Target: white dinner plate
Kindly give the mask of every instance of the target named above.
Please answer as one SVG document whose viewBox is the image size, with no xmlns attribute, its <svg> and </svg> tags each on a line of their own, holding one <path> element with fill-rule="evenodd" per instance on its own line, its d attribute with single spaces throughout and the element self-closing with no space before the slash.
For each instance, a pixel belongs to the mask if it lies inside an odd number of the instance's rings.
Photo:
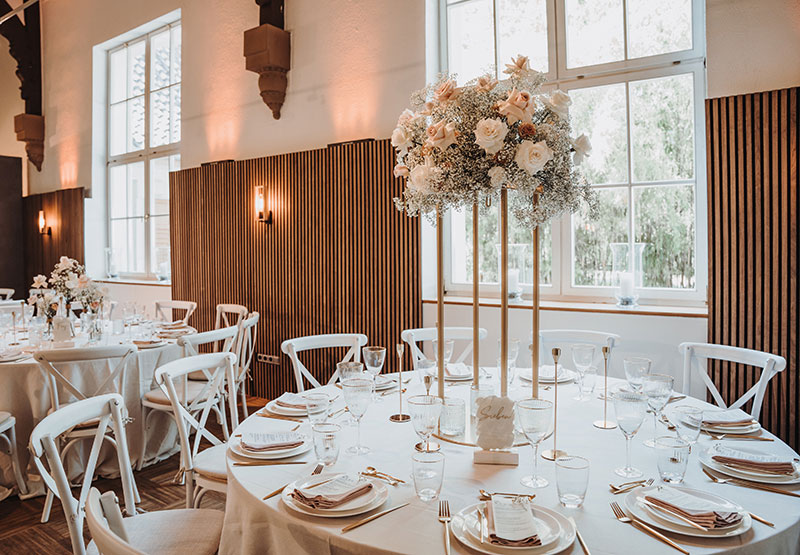
<svg viewBox="0 0 800 555">
<path fill-rule="evenodd" d="M 800 464 L 796 461 L 791 461 L 796 470 L 793 475 L 785 476 L 770 474 L 766 474 L 753 471 L 730 468 L 715 461 L 711 457 L 714 455 L 725 455 L 717 450 L 718 444 L 700 452 L 699 459 L 702 465 L 710 469 L 725 475 L 750 481 L 768 484 L 795 484 L 800 483 Z M 751 454 L 762 455 L 766 453 L 752 448 L 744 447 L 737 447 L 734 451 L 739 451 Z"/>
<path fill-rule="evenodd" d="M 488 543 L 482 544 L 479 540 L 475 540 L 467 527 L 470 514 L 473 521 L 476 520 L 476 509 L 484 503 L 477 503 L 463 509 L 453 517 L 451 524 L 451 532 L 462 544 L 480 553 L 488 555 L 517 555 L 521 553 L 528 553 L 532 555 L 548 555 L 562 552 L 570 547 L 575 539 L 575 527 L 567 518 L 555 511 L 535 505 L 535 510 L 542 514 L 546 514 L 555 520 L 559 526 L 559 531 L 557 541 L 542 546 L 526 548 L 512 548 L 493 545 Z"/>
<path fill-rule="evenodd" d="M 658 490 L 659 485 L 645 488 L 637 488 L 626 495 L 624 503 L 627 510 L 630 514 L 646 523 L 666 531 L 673 532 L 695 537 L 710 538 L 723 538 L 741 535 L 749 530 L 752 524 L 752 520 L 748 512 L 738 505 L 726 499 L 704 491 L 676 486 L 670 487 L 711 502 L 724 507 L 732 512 L 739 512 L 743 517 L 741 522 L 735 526 L 716 529 L 711 529 L 706 532 L 694 528 L 655 509 L 649 509 L 641 500 L 648 494 Z"/>
<path fill-rule="evenodd" d="M 553 516 L 534 507 L 533 510 L 539 537 L 542 545 L 537 547 L 537 549 L 545 548 L 559 539 L 561 528 L 557 521 Z M 474 512 L 465 516 L 465 528 L 475 541 L 481 542 L 481 533 L 480 518 L 477 512 L 478 508 L 485 507 L 488 503 L 484 502 L 478 504 Z M 518 547 L 504 546 L 505 549 L 509 549 L 515 551 L 523 551 L 531 549 L 530 547 Z"/>
<path fill-rule="evenodd" d="M 272 400 L 267 404 L 265 408 L 269 411 L 276 414 L 286 416 L 307 416 L 307 409 L 303 408 L 302 409 L 296 408 L 284 407 L 277 404 L 276 400 Z"/>
<path fill-rule="evenodd" d="M 573 374 L 569 370 L 563 369 L 559 372 L 558 384 L 569 382 L 573 380 Z M 518 369 L 518 375 L 520 379 L 529 383 L 532 381 L 531 370 L 526 368 L 527 369 Z M 542 375 L 540 368 L 539 383 L 548 384 L 553 384 L 554 382 L 553 375 Z M 550 368 L 552 373 L 552 365 Z"/>
<path fill-rule="evenodd" d="M 366 479 L 373 484 L 373 489 L 367 494 L 351 501 L 334 509 L 313 509 L 297 502 L 291 497 L 291 493 L 298 485 L 305 487 L 326 480 L 335 478 L 338 474 L 326 475 L 322 474 L 311 478 L 307 478 L 293 482 L 286 486 L 281 494 L 281 498 L 285 505 L 295 511 L 308 515 L 326 518 L 341 518 L 363 514 L 379 507 L 385 503 L 389 495 L 387 485 L 378 480 Z"/>
<path fill-rule="evenodd" d="M 378 374 L 380 375 L 376 376 L 375 387 L 376 391 L 382 391 L 390 389 L 397 386 L 397 382 L 390 377 Z"/>
<path fill-rule="evenodd" d="M 463 375 L 451 376 L 445 375 L 445 382 L 460 382 L 469 381 L 473 379 L 472 373 L 470 373 Z"/>
<path fill-rule="evenodd" d="M 230 438 L 229 445 L 231 449 L 236 455 L 249 459 L 279 459 L 291 457 L 308 452 L 313 446 L 312 440 L 307 436 L 300 434 L 303 439 L 303 444 L 297 447 L 292 448 L 261 452 L 254 452 L 244 449 L 241 445 L 241 437 Z"/>
</svg>

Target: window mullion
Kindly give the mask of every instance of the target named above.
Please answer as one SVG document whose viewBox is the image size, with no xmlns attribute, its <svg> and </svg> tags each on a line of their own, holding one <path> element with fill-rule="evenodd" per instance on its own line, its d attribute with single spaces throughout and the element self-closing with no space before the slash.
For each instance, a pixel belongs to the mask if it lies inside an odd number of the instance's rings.
<svg viewBox="0 0 800 555">
<path fill-rule="evenodd" d="M 145 272 L 148 276 L 152 274 L 150 255 L 151 251 L 150 214 L 150 142 L 150 104 L 151 50 L 151 33 L 145 37 L 145 77 L 144 81 L 145 85 L 144 105 L 144 142 L 145 154 L 143 158 L 144 166 L 144 208 L 143 212 L 144 216 L 144 250 Z"/>
<path fill-rule="evenodd" d="M 628 242 L 629 246 L 628 259 L 628 270 L 635 275 L 634 240 L 633 217 L 633 196 L 632 191 L 633 173 L 633 165 L 632 160 L 633 156 L 632 137 L 631 129 L 633 116 L 631 108 L 629 82 L 625 82 L 627 124 L 626 126 L 628 165 L 627 202 L 628 206 L 627 215 L 628 213 Z M 634 276 L 634 284 L 637 283 Z"/>
</svg>

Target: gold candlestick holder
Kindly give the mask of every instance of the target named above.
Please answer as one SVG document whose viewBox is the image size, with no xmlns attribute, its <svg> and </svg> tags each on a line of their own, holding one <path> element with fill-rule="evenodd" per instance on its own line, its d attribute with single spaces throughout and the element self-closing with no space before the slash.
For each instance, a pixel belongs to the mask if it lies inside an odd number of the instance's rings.
<svg viewBox="0 0 800 555">
<path fill-rule="evenodd" d="M 402 377 L 403 371 L 403 362 L 404 344 L 400 343 L 401 344 L 395 344 L 399 362 L 399 376 L 398 381 L 399 403 L 399 413 L 390 416 L 390 421 L 395 422 L 406 422 L 410 420 L 410 415 L 404 414 L 402 408 L 403 381 Z"/>
<path fill-rule="evenodd" d="M 602 352 L 604 360 L 604 415 L 603 420 L 598 420 L 593 423 L 594 426 L 601 429 L 615 429 L 617 426 L 616 422 L 608 420 L 607 416 L 608 392 L 608 361 L 610 354 L 610 349 L 607 345 L 602 347 Z"/>
<path fill-rule="evenodd" d="M 553 417 L 553 449 L 545 451 L 542 455 L 543 459 L 554 461 L 558 458 L 568 455 L 565 451 L 557 449 L 557 412 L 558 406 L 557 402 L 558 380 L 558 362 L 561 352 L 561 348 L 552 348 L 552 355 L 554 363 L 554 394 Z"/>
</svg>

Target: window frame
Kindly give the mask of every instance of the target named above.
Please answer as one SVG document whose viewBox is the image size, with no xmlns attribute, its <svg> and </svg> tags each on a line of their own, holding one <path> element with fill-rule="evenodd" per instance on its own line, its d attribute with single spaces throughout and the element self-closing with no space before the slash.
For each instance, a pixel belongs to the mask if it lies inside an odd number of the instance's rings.
<svg viewBox="0 0 800 555">
<path fill-rule="evenodd" d="M 151 214 L 151 191 L 150 168 L 152 160 L 167 157 L 168 161 L 173 155 L 180 155 L 181 140 L 154 147 L 150 147 L 150 101 L 151 93 L 167 90 L 176 85 L 180 85 L 181 97 L 183 92 L 182 73 L 180 82 L 172 83 L 155 90 L 150 91 L 151 71 L 151 38 L 166 31 L 171 34 L 173 28 L 180 27 L 182 32 L 182 19 L 177 19 L 115 46 L 106 51 L 106 94 L 105 119 L 106 141 L 106 226 L 107 248 L 113 248 L 113 221 L 142 219 L 144 229 L 144 272 L 118 272 L 119 277 L 133 279 L 157 280 L 158 276 L 152 258 L 153 243 L 151 217 L 156 216 L 169 216 L 169 214 Z M 142 96 L 144 103 L 144 129 L 143 148 L 135 151 L 111 155 L 111 138 L 110 121 L 111 107 L 115 104 L 126 103 L 136 96 L 111 104 L 111 58 L 114 53 L 141 42 L 145 44 L 144 92 Z M 127 216 L 123 218 L 112 218 L 111 172 L 114 167 L 123 166 L 140 161 L 144 164 L 144 202 L 142 216 Z M 126 128 L 126 142 L 128 137 L 128 132 Z M 180 58 L 182 65 L 182 47 Z"/>
<path fill-rule="evenodd" d="M 653 186 L 694 182 L 695 204 L 695 289 L 636 288 L 640 303 L 701 306 L 706 303 L 708 276 L 708 240 L 705 132 L 705 102 L 706 82 L 705 67 L 704 8 L 701 0 L 692 0 L 692 48 L 683 51 L 570 69 L 566 69 L 566 0 L 547 0 L 548 28 L 556 30 L 548 33 L 548 52 L 549 66 L 543 91 L 560 89 L 565 91 L 617 83 L 624 83 L 682 74 L 692 74 L 694 90 L 694 179 L 652 182 Z M 543 300 L 583 302 L 606 302 L 613 297 L 614 287 L 572 286 L 572 215 L 568 214 L 552 221 L 552 284 L 540 284 L 540 296 Z M 449 212 L 443 216 L 445 283 L 446 294 L 471 295 L 472 283 L 453 282 L 452 253 L 452 218 Z M 439 4 L 438 71 L 448 72 L 447 6 L 476 0 L 437 0 Z M 625 186 L 628 194 L 628 230 L 633 233 L 633 207 L 632 196 L 634 188 L 651 182 L 634 182 L 630 172 L 632 143 L 628 140 L 628 181 L 620 184 L 602 184 L 594 187 Z M 480 283 L 481 296 L 500 297 L 500 283 Z M 622 0 L 625 53 L 627 54 L 627 0 Z M 497 56 L 496 12 L 497 0 L 491 0 L 495 32 L 495 60 Z M 521 284 L 524 295 L 532 295 L 532 284 Z M 629 111 L 629 97 L 626 93 L 626 107 Z"/>
</svg>

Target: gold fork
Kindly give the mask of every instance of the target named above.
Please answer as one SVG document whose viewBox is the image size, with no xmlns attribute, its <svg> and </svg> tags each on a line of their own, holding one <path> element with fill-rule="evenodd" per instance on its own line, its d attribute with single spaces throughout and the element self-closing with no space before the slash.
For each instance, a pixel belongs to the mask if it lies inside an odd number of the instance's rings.
<svg viewBox="0 0 800 555">
<path fill-rule="evenodd" d="M 636 483 L 622 488 L 616 489 L 612 489 L 612 493 L 615 495 L 628 492 L 638 487 L 649 487 L 654 483 L 654 479 L 651 478 L 646 481 L 642 483 Z M 608 485 L 613 486 L 612 483 Z"/>
<path fill-rule="evenodd" d="M 782 494 L 795 497 L 800 497 L 800 493 L 798 493 L 759 483 L 751 482 L 734 478 L 720 478 L 712 474 L 704 468 L 703 472 L 714 482 L 722 484 L 729 484 L 776 493 Z"/>
<path fill-rule="evenodd" d="M 270 493 L 262 498 L 263 500 L 267 500 L 282 492 L 291 482 L 290 482 Z M 322 470 L 324 469 L 324 465 L 318 463 L 311 474 L 312 476 L 321 474 Z"/>
<path fill-rule="evenodd" d="M 751 435 L 743 435 L 719 433 L 713 433 L 703 430 L 708 435 L 714 440 L 735 439 L 744 440 L 766 441 L 770 442 L 775 441 L 771 438 L 761 436 Z"/>
<path fill-rule="evenodd" d="M 446 555 L 450 555 L 451 552 L 450 541 L 449 524 L 451 520 L 449 505 L 449 501 L 443 500 L 439 502 L 439 515 L 438 520 L 445 525 L 445 549 Z"/>
<path fill-rule="evenodd" d="M 616 519 L 621 522 L 631 524 L 646 533 L 679 551 L 687 555 L 689 555 L 689 552 L 673 541 L 649 526 L 633 518 L 627 516 L 620 506 L 616 502 L 612 502 L 610 505 Z"/>
</svg>

